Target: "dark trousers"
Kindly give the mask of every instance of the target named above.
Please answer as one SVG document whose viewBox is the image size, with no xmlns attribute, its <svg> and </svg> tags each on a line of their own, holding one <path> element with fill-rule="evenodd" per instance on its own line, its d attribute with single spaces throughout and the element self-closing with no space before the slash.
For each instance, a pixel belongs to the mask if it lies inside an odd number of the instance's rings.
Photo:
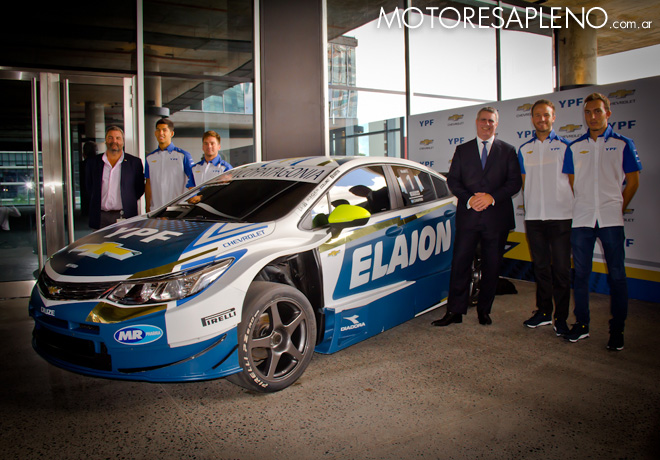
<svg viewBox="0 0 660 460">
<path fill-rule="evenodd" d="M 554 298 L 555 313 L 554 318 L 561 321 L 566 321 L 569 313 L 570 289 L 571 219 L 566 220 L 526 220 L 525 224 L 536 284 L 536 307 L 540 312 L 552 315 Z"/>
<path fill-rule="evenodd" d="M 574 313 L 577 321 L 584 324 L 589 324 L 590 319 L 589 304 L 589 280 L 592 270 L 592 262 L 595 243 L 596 239 L 600 239 L 607 265 L 612 318 L 610 322 L 610 332 L 623 332 L 628 309 L 628 296 L 627 281 L 625 269 L 625 252 L 624 245 L 625 241 L 624 226 L 602 228 L 597 226 L 595 228 L 583 227 L 573 228 L 571 239 L 575 271 L 574 290 L 575 306 Z"/>
<path fill-rule="evenodd" d="M 466 314 L 469 302 L 469 286 L 471 278 L 471 268 L 477 246 L 481 243 L 481 265 L 482 275 L 477 310 L 479 314 L 490 314 L 494 299 L 504 250 L 509 231 L 495 231 L 484 228 L 480 229 L 463 229 L 458 225 L 454 243 L 447 312 Z"/>
<path fill-rule="evenodd" d="M 117 222 L 117 221 L 122 215 L 122 211 L 119 210 L 115 211 L 104 211 L 102 210 L 100 214 L 100 224 L 99 229 L 104 228 Z"/>
</svg>

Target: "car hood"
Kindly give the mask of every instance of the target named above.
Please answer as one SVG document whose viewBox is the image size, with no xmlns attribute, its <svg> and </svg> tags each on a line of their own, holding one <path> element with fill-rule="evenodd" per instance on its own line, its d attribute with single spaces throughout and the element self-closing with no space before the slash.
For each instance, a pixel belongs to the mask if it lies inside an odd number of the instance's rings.
<svg viewBox="0 0 660 460">
<path fill-rule="evenodd" d="M 64 248 L 52 256 L 47 265 L 48 273 L 51 277 L 60 281 L 88 281 L 115 280 L 163 275 L 171 272 L 177 266 L 184 266 L 190 268 L 207 263 L 223 254 L 235 252 L 240 247 L 250 242 L 264 237 L 273 231 L 274 224 L 205 222 L 155 219 L 139 217 L 92 233 Z"/>
</svg>

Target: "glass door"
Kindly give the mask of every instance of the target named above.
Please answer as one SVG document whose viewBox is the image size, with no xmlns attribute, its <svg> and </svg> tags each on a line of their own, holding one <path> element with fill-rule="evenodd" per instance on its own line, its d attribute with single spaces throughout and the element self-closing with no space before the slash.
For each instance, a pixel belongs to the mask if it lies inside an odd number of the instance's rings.
<svg viewBox="0 0 660 460">
<path fill-rule="evenodd" d="M 91 232 L 87 223 L 88 202 L 85 187 L 85 158 L 105 152 L 105 128 L 118 125 L 125 133 L 125 152 L 137 153 L 138 145 L 135 127 L 134 77 L 117 77 L 0 71 L 0 91 L 9 101 L 0 115 L 0 218 L 0 297 L 9 297 L 14 286 L 7 283 L 33 281 L 45 259 L 66 245 Z"/>
</svg>

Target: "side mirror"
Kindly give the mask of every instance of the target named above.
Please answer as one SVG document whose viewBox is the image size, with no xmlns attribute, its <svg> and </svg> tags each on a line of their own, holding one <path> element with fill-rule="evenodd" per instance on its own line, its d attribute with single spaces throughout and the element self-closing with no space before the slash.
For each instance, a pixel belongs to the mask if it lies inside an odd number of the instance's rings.
<svg viewBox="0 0 660 460">
<path fill-rule="evenodd" d="M 367 210 L 361 207 L 347 204 L 341 204 L 332 211 L 328 217 L 328 222 L 334 236 L 337 236 L 343 229 L 353 227 L 364 225 L 367 223 L 371 215 Z"/>
</svg>

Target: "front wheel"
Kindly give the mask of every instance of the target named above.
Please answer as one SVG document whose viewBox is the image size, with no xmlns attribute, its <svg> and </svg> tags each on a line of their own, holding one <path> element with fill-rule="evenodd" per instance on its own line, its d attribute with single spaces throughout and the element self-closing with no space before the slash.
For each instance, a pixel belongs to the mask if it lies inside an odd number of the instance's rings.
<svg viewBox="0 0 660 460">
<path fill-rule="evenodd" d="M 232 382 L 250 390 L 261 392 L 273 392 L 281 390 L 293 384 L 302 374 L 311 360 L 316 340 L 316 322 L 313 310 L 307 298 L 299 291 L 291 286 L 277 283 L 256 281 L 250 287 L 246 296 L 243 311 L 243 318 L 238 327 L 238 354 L 242 371 L 226 378 Z"/>
</svg>

